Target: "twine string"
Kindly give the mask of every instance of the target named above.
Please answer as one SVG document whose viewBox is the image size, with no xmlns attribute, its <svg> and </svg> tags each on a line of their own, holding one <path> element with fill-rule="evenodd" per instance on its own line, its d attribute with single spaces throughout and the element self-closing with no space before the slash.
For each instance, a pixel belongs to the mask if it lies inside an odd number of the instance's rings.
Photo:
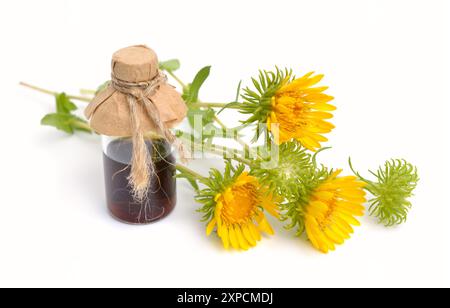
<svg viewBox="0 0 450 308">
<path fill-rule="evenodd" d="M 145 141 L 145 135 L 142 127 L 141 118 L 138 113 L 137 104 L 142 102 L 149 117 L 159 134 L 170 144 L 176 146 L 182 160 L 185 161 L 185 150 L 183 145 L 170 130 L 165 125 L 161 119 L 159 111 L 153 102 L 148 98 L 154 95 L 161 85 L 167 82 L 167 77 L 163 72 L 159 71 L 158 75 L 153 79 L 149 81 L 133 83 L 121 80 L 112 75 L 112 85 L 115 90 L 126 95 L 130 110 L 132 134 L 132 156 L 130 176 L 127 178 L 131 187 L 133 195 L 136 201 L 141 202 L 145 200 L 149 190 L 152 176 L 156 171 Z"/>
</svg>

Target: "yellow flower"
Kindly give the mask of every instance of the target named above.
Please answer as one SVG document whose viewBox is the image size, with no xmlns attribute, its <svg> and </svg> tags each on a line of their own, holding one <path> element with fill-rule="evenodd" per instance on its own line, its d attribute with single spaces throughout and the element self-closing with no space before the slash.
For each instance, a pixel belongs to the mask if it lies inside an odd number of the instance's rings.
<svg viewBox="0 0 450 308">
<path fill-rule="evenodd" d="M 271 194 L 267 194 L 256 178 L 244 171 L 226 190 L 220 193 L 215 196 L 216 205 L 213 217 L 209 223 L 206 232 L 208 237 L 217 226 L 217 234 L 222 240 L 224 246 L 227 250 L 230 246 L 235 249 L 242 249 L 247 250 L 251 247 L 256 246 L 257 242 L 261 240 L 261 232 L 273 235 L 274 231 L 268 222 L 263 211 L 264 210 L 277 217 L 278 213 L 277 207 L 275 199 Z"/>
<path fill-rule="evenodd" d="M 334 116 L 329 112 L 336 109 L 333 105 L 327 104 L 335 98 L 323 93 L 328 87 L 312 87 L 321 81 L 324 75 L 315 75 L 314 77 L 312 72 L 283 86 L 272 96 L 272 106 L 271 111 L 267 119 L 267 126 L 274 136 L 276 142 L 279 144 L 295 139 L 299 141 L 302 145 L 310 150 L 315 151 L 321 147 L 321 143 L 329 140 L 322 135 L 330 132 L 334 127 L 334 125 L 326 121 Z"/>
<path fill-rule="evenodd" d="M 345 177 L 338 177 L 342 170 L 338 170 L 330 175 L 312 194 L 309 202 L 305 209 L 305 228 L 309 239 L 314 247 L 324 253 L 335 250 L 335 245 L 343 244 L 345 240 L 349 239 L 353 231 L 352 226 L 360 226 L 359 221 L 355 219 L 355 216 L 364 216 L 364 208 L 362 204 L 366 201 L 364 187 L 365 183 L 358 181 L 356 177 L 351 176 Z"/>
</svg>

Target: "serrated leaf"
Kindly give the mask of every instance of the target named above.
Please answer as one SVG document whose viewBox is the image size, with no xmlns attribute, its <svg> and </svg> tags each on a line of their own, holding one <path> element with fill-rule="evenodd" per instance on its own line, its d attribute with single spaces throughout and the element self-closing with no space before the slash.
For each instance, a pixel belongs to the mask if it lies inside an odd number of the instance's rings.
<svg viewBox="0 0 450 308">
<path fill-rule="evenodd" d="M 210 74 L 211 66 L 209 66 L 202 68 L 197 74 L 192 83 L 188 85 L 183 94 L 183 97 L 187 104 L 188 103 L 194 103 L 198 101 L 199 92 L 205 81 L 206 81 Z"/>
<path fill-rule="evenodd" d="M 180 67 L 180 61 L 177 59 L 172 59 L 170 60 L 164 61 L 159 63 L 159 66 L 161 70 L 169 71 L 172 72 L 178 70 Z"/>
<path fill-rule="evenodd" d="M 57 113 L 66 114 L 70 114 L 71 112 L 72 111 L 77 110 L 77 106 L 72 102 L 70 100 L 68 96 L 64 93 L 60 93 L 55 96 L 56 102 L 56 107 Z"/>
</svg>

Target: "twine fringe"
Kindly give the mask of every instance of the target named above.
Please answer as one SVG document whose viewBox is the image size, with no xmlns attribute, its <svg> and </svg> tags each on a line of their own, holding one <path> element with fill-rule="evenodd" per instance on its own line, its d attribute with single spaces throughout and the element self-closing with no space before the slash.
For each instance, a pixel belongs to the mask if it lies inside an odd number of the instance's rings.
<svg viewBox="0 0 450 308">
<path fill-rule="evenodd" d="M 160 71 L 157 77 L 147 82 L 133 83 L 119 80 L 112 74 L 112 85 L 114 89 L 126 95 L 129 105 L 131 117 L 132 131 L 132 146 L 133 144 L 131 167 L 130 175 L 128 179 L 134 198 L 137 202 L 144 202 L 147 196 L 150 187 L 152 175 L 156 172 L 154 164 L 149 153 L 137 108 L 137 104 L 142 102 L 148 115 L 154 124 L 159 134 L 170 144 L 175 146 L 179 154 L 182 161 L 186 161 L 187 153 L 182 142 L 165 126 L 160 117 L 158 109 L 148 97 L 152 96 L 162 83 L 167 82 L 167 76 Z"/>
</svg>

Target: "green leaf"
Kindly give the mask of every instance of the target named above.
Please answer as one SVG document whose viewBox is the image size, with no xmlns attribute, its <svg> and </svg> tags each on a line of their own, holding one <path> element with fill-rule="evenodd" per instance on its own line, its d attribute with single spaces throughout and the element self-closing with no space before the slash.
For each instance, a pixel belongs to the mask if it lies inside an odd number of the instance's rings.
<svg viewBox="0 0 450 308">
<path fill-rule="evenodd" d="M 160 69 L 163 70 L 172 72 L 178 70 L 180 67 L 180 61 L 177 59 L 171 59 L 171 60 L 160 62 L 159 65 Z"/>
<path fill-rule="evenodd" d="M 225 110 L 231 108 L 237 108 L 241 106 L 241 103 L 240 103 L 236 101 L 237 102 L 231 102 L 227 104 L 221 109 L 219 110 L 217 114 L 219 114 L 223 112 Z"/>
<path fill-rule="evenodd" d="M 76 116 L 71 114 L 61 113 L 51 113 L 53 114 L 48 114 L 41 119 L 41 125 L 52 126 L 56 128 L 69 134 L 73 134 L 75 130 L 76 131 L 81 131 L 91 133 L 91 129 L 89 127 L 88 123 L 84 120 Z"/>
<path fill-rule="evenodd" d="M 192 103 L 198 102 L 198 100 L 199 92 L 205 81 L 206 81 L 210 74 L 211 66 L 208 66 L 203 68 L 198 72 L 193 81 L 186 89 L 184 89 L 183 97 L 187 104 Z"/>
<path fill-rule="evenodd" d="M 186 179 L 195 190 L 197 191 L 199 190 L 199 186 L 197 182 L 196 181 L 196 180 L 190 178 L 186 178 Z"/>
<path fill-rule="evenodd" d="M 60 93 L 55 96 L 56 100 L 56 107 L 57 113 L 66 114 L 70 114 L 72 110 L 73 111 L 77 109 L 77 107 L 74 103 L 70 101 L 69 97 L 64 93 Z"/>
<path fill-rule="evenodd" d="M 238 85 L 236 93 L 236 96 L 234 101 L 237 102 L 238 102 L 241 96 L 242 82 L 242 80 L 241 80 Z"/>
<path fill-rule="evenodd" d="M 50 126 L 52 126 L 69 134 L 73 134 L 74 132 L 72 126 L 68 123 L 67 119 L 67 115 L 63 114 L 60 114 L 54 113 L 52 114 L 48 114 L 42 118 L 41 123 L 41 125 Z"/>
</svg>

